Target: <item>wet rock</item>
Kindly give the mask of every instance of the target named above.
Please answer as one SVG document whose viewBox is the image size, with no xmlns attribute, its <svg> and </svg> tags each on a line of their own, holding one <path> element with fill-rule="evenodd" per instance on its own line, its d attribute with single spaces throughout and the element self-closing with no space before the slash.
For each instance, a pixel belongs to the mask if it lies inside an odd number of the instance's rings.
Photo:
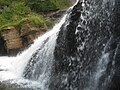
<svg viewBox="0 0 120 90">
<path fill-rule="evenodd" d="M 119 28 L 120 23 L 119 6 L 119 0 L 114 1 L 110 0 L 110 1 L 103 2 L 103 0 L 99 0 L 99 3 L 95 0 L 86 0 L 85 5 L 87 6 L 83 8 L 81 7 L 80 7 L 82 2 L 80 3 L 81 0 L 79 0 L 79 2 L 71 11 L 66 21 L 62 26 L 58 36 L 54 53 L 55 59 L 54 66 L 51 79 L 50 90 L 119 90 L 120 88 L 120 59 L 119 61 L 120 55 L 120 36 L 119 31 L 120 33 L 120 26 Z M 102 71 L 102 72 L 100 76 L 95 73 L 100 71 L 99 70 L 95 68 L 98 67 L 98 63 L 102 56 L 103 56 L 107 53 L 109 54 L 109 58 L 104 58 L 109 62 L 106 66 L 102 66 L 104 63 L 100 65 L 103 69 L 105 67 L 105 71 Z M 114 7 L 113 3 L 117 3 Z M 97 81 L 95 77 L 93 76 L 96 75 L 97 79 Z M 89 12 L 92 14 L 87 14 L 87 12 Z M 113 31 L 115 33 L 110 33 Z M 93 3 L 90 2 L 95 2 Z"/>
<path fill-rule="evenodd" d="M 9 81 L 3 81 L 5 82 L 0 82 L 0 90 L 35 90 L 31 88 L 26 88 L 19 86 L 21 85 L 14 84 L 10 84 Z M 37 88 L 36 90 L 38 90 Z"/>
</svg>

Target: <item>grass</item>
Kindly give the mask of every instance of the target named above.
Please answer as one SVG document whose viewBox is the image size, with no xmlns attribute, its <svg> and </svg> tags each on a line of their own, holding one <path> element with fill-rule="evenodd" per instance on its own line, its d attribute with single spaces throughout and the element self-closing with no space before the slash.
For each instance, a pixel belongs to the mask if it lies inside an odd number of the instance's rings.
<svg viewBox="0 0 120 90">
<path fill-rule="evenodd" d="M 69 5 L 69 0 L 51 0 L 51 2 L 55 4 L 57 8 L 62 9 L 67 8 Z"/>
<path fill-rule="evenodd" d="M 68 6 L 68 0 L 56 0 L 40 1 L 36 0 L 28 2 L 30 1 L 28 0 L 0 0 L 0 5 L 2 5 L 5 7 L 0 8 L 0 30 L 7 27 L 11 26 L 20 27 L 20 26 L 24 21 L 29 20 L 32 24 L 34 26 L 39 27 L 43 27 L 47 26 L 50 27 L 52 26 L 54 22 L 45 18 L 42 16 L 34 12 L 32 8 L 30 7 L 32 7 L 37 10 L 38 10 L 38 13 L 40 8 L 40 10 L 43 9 L 43 11 L 54 9 L 58 9 L 56 8 L 62 9 Z"/>
<path fill-rule="evenodd" d="M 15 17 L 18 18 L 13 20 L 8 21 L 10 20 L 6 21 L 6 23 L 2 24 L 4 23 L 1 24 L 0 22 L 1 26 L 0 24 L 0 29 L 2 29 L 6 27 L 12 26 L 19 27 L 23 22 L 27 20 L 31 22 L 33 26 L 40 27 L 44 27 L 46 25 L 46 21 L 45 20 L 42 16 L 33 14 L 32 16 L 31 14 L 26 17 L 20 18 Z"/>
<path fill-rule="evenodd" d="M 19 3 L 13 3 L 11 6 L 7 7 L 3 7 L 5 8 L 1 11 L 0 18 L 0 29 L 2 29 L 6 27 L 12 26 L 19 27 L 24 21 L 29 20 L 32 24 L 33 26 L 40 27 L 45 27 L 45 25 L 47 25 L 49 23 L 48 20 L 46 20 L 43 16 L 36 14 L 38 13 L 34 13 L 30 10 L 31 9 L 23 4 L 25 3 L 21 3 L 21 2 Z"/>
</svg>

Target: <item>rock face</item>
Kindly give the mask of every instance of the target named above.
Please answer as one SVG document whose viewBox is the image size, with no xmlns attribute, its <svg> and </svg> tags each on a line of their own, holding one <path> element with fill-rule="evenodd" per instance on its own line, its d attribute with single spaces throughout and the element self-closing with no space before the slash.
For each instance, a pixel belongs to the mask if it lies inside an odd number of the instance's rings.
<svg viewBox="0 0 120 90">
<path fill-rule="evenodd" d="M 26 47 L 31 44 L 32 44 L 35 39 L 42 35 L 46 32 L 46 29 L 42 29 L 33 27 L 34 28 L 30 28 L 30 31 L 26 33 L 23 35 L 21 35 L 23 42 L 24 47 Z"/>
<path fill-rule="evenodd" d="M 20 34 L 23 35 L 24 35 L 30 31 L 31 26 L 31 22 L 29 21 L 24 21 L 21 27 L 21 28 L 20 32 L 21 30 Z"/>
<path fill-rule="evenodd" d="M 51 81 L 50 89 L 53 90 L 119 90 L 120 88 L 120 59 L 119 61 L 120 55 L 120 10 L 119 5 L 120 7 L 120 1 L 118 0 L 113 1 L 113 0 L 106 1 L 102 0 L 96 1 L 98 0 L 86 0 L 84 5 L 83 5 L 81 0 L 79 0 L 78 4 L 71 10 L 67 20 L 61 28 L 61 30 L 59 33 L 56 45 L 54 54 L 55 56 L 55 61 L 52 76 L 50 81 Z"/>
<path fill-rule="evenodd" d="M 1 51 L 0 56 L 5 56 L 7 52 L 6 48 L 4 46 L 5 40 L 4 42 L 3 38 L 0 38 L 0 53 Z"/>
<path fill-rule="evenodd" d="M 44 34 L 47 30 L 46 28 L 39 28 L 33 27 L 29 21 L 26 21 L 22 24 L 21 29 L 20 31 L 22 32 L 18 32 L 15 27 L 9 27 L 2 30 L 1 31 L 1 41 L 0 41 L 2 45 L 1 46 L 1 47 L 0 52 L 1 50 L 1 55 L 15 55 L 19 52 L 27 47 L 34 42 L 34 40 L 40 36 L 40 35 Z"/>
<path fill-rule="evenodd" d="M 4 41 L 4 46 L 7 51 L 7 53 L 11 53 L 15 51 L 13 50 L 18 50 L 22 48 L 23 44 L 22 46 L 22 40 L 19 35 L 17 31 L 14 27 L 9 27 L 7 28 L 6 28 L 1 31 L 1 35 Z"/>
<path fill-rule="evenodd" d="M 47 13 L 46 16 L 47 17 L 55 21 L 57 18 L 61 18 L 62 15 L 64 15 L 62 14 L 66 12 L 66 9 L 62 10 L 59 10 L 52 12 Z"/>
<path fill-rule="evenodd" d="M 26 21 L 22 24 L 21 28 L 20 32 L 21 30 L 20 35 L 21 37 L 23 42 L 23 46 L 26 47 L 31 44 L 33 43 L 33 41 L 41 35 L 45 33 L 47 30 L 47 28 L 40 28 L 32 27 L 31 22 L 27 21 Z"/>
<path fill-rule="evenodd" d="M 78 0 L 69 0 L 70 4 L 71 5 L 76 4 L 74 3 Z"/>
</svg>

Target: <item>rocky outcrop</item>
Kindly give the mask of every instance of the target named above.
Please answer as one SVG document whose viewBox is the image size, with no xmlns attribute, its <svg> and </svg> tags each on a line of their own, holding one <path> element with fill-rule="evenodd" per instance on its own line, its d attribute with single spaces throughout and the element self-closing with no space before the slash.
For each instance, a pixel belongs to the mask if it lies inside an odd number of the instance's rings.
<svg viewBox="0 0 120 90">
<path fill-rule="evenodd" d="M 19 33 L 18 30 L 14 27 L 9 27 L 2 29 L 0 33 L 1 33 L 1 41 L 0 41 L 2 45 L 0 49 L 0 51 L 4 51 L 2 52 L 0 52 L 2 56 L 3 54 L 3 53 L 7 55 L 15 55 L 22 50 L 23 50 L 27 47 L 34 42 L 34 40 L 40 36 L 40 35 L 44 34 L 47 30 L 47 28 L 40 28 L 34 27 L 32 26 L 30 21 L 26 21 L 21 25 L 21 29 Z"/>
<path fill-rule="evenodd" d="M 39 28 L 33 27 L 29 29 L 28 32 L 24 33 L 25 34 L 21 34 L 21 37 L 23 41 L 23 46 L 26 47 L 31 44 L 32 44 L 34 40 L 46 32 L 47 30 L 43 28 Z"/>
<path fill-rule="evenodd" d="M 47 17 L 53 20 L 55 20 L 59 18 L 61 18 L 62 15 L 64 15 L 62 14 L 66 12 L 66 9 L 62 10 L 58 10 L 54 12 L 50 12 L 44 15 Z"/>
<path fill-rule="evenodd" d="M 27 20 L 26 21 L 25 20 L 21 26 L 20 34 L 23 35 L 29 32 L 31 27 L 31 22 Z"/>
<path fill-rule="evenodd" d="M 41 28 L 34 27 L 30 24 L 32 23 L 28 21 L 26 21 L 22 24 L 21 28 L 20 32 L 21 30 L 20 35 L 21 37 L 23 42 L 23 46 L 26 47 L 34 42 L 35 39 L 39 37 L 39 36 L 43 34 L 47 31 L 47 27 Z"/>
<path fill-rule="evenodd" d="M 22 40 L 19 35 L 16 29 L 14 28 L 16 27 L 10 27 L 6 28 L 1 31 L 1 35 L 4 41 L 4 46 L 8 54 L 9 53 L 11 52 L 11 54 L 13 50 L 17 50 L 21 49 L 23 45 L 22 44 Z"/>
<path fill-rule="evenodd" d="M 72 5 L 78 0 L 69 0 L 70 4 L 71 5 Z"/>
</svg>

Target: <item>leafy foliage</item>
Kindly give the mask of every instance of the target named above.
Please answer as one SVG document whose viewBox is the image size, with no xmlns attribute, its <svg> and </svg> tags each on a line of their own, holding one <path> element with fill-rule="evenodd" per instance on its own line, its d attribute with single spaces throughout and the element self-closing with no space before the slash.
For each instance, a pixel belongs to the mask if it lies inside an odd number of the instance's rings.
<svg viewBox="0 0 120 90">
<path fill-rule="evenodd" d="M 64 8 L 68 6 L 68 0 L 0 0 L 0 29 L 8 26 L 16 26 L 16 27 L 20 25 L 23 21 L 27 20 L 31 21 L 33 25 L 40 27 L 44 27 L 46 25 L 50 26 L 51 24 L 52 26 L 53 22 L 47 19 L 47 20 L 42 16 L 35 13 L 35 12 L 46 11 L 59 9 Z"/>
<path fill-rule="evenodd" d="M 55 4 L 50 1 L 46 1 L 34 0 L 35 1 L 31 0 L 32 1 L 29 0 L 28 5 L 31 9 L 38 12 L 39 11 L 47 11 L 52 10 L 58 8 L 54 5 Z"/>
<path fill-rule="evenodd" d="M 15 26 L 16 26 L 20 24 L 22 22 L 26 20 L 29 20 L 35 24 L 33 25 L 37 24 L 35 25 L 40 25 L 41 26 L 45 24 L 45 20 L 44 19 L 41 15 L 37 15 L 37 14 L 31 12 L 30 8 L 27 6 L 25 6 L 25 4 L 21 2 L 17 3 L 12 3 L 9 7 L 5 6 L 3 10 L 1 11 L 0 18 L 0 28 L 2 28 L 8 26 L 12 26 L 10 25 Z"/>
<path fill-rule="evenodd" d="M 38 12 L 41 11 L 47 11 L 52 10 L 61 9 L 62 7 L 62 9 L 67 7 L 69 4 L 69 0 L 33 0 L 35 1 L 31 0 L 28 0 L 27 5 L 33 10 Z"/>
<path fill-rule="evenodd" d="M 51 0 L 51 2 L 55 4 L 57 8 L 61 9 L 65 8 L 69 6 L 69 0 Z"/>
</svg>

